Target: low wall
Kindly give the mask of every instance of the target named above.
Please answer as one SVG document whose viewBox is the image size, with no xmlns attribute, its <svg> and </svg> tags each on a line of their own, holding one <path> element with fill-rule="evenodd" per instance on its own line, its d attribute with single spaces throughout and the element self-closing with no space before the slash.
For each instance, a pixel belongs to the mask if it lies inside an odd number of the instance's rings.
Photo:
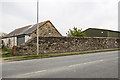
<svg viewBox="0 0 120 80">
<path fill-rule="evenodd" d="M 39 37 L 39 55 L 40 53 L 42 54 L 55 53 L 70 52 L 75 52 L 79 51 L 92 50 L 103 49 L 116 48 L 120 47 L 120 39 L 114 38 L 88 38 L 72 37 Z M 32 38 L 34 39 L 29 40 L 24 44 L 21 45 L 16 48 L 16 55 L 31 55 L 36 54 L 37 47 L 36 46 L 37 39 L 36 38 Z"/>
</svg>

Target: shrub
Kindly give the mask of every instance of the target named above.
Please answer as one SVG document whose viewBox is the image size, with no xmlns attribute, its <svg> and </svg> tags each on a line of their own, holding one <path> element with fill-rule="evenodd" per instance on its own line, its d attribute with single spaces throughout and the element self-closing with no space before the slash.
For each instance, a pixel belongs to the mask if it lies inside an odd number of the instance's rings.
<svg viewBox="0 0 120 80">
<path fill-rule="evenodd" d="M 70 28 L 67 34 L 66 32 L 67 36 L 73 36 L 82 37 L 86 37 L 86 36 L 85 32 L 82 32 L 82 29 L 77 29 L 75 26 L 72 31 Z"/>
</svg>

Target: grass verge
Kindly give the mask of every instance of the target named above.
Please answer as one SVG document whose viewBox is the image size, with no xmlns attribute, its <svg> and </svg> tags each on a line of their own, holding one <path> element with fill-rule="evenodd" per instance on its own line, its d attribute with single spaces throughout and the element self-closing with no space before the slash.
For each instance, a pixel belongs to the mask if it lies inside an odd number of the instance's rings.
<svg viewBox="0 0 120 80">
<path fill-rule="evenodd" d="M 23 56 L 12 58 L 8 58 L 3 60 L 11 60 L 13 61 L 16 60 L 14 61 L 19 60 L 25 60 L 30 59 L 43 58 L 56 57 L 61 56 L 74 55 L 84 54 L 89 53 L 93 53 L 102 52 L 113 51 L 120 50 L 120 49 L 106 49 L 102 50 L 95 50 L 89 51 L 75 52 L 67 53 L 53 54 L 45 54 L 35 55 Z"/>
</svg>

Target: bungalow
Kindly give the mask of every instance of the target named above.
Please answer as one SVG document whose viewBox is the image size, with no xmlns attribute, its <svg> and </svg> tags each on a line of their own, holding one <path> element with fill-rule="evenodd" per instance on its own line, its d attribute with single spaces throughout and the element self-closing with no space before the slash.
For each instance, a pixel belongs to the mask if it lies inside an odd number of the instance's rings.
<svg viewBox="0 0 120 80">
<path fill-rule="evenodd" d="M 26 26 L 16 29 L 15 30 L 11 32 L 7 35 L 3 37 L 2 38 L 2 45 L 6 46 L 8 48 L 13 48 L 11 47 L 16 46 L 26 42 L 30 39 L 35 37 L 37 32 L 36 33 L 37 29 L 37 24 L 33 24 L 35 25 L 30 25 Z M 59 32 L 49 20 L 47 21 L 46 21 L 38 23 L 39 27 L 38 29 L 40 30 L 38 30 L 39 36 L 44 37 L 48 37 L 53 36 L 57 37 L 62 36 Z"/>
</svg>

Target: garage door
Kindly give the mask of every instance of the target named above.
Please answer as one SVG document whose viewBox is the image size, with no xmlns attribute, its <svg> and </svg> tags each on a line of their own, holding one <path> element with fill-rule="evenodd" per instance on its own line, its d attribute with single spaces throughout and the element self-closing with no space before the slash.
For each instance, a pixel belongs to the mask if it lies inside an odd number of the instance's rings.
<svg viewBox="0 0 120 80">
<path fill-rule="evenodd" d="M 19 45 L 23 43 L 25 43 L 25 36 L 18 36 L 17 39 L 17 45 Z"/>
</svg>

